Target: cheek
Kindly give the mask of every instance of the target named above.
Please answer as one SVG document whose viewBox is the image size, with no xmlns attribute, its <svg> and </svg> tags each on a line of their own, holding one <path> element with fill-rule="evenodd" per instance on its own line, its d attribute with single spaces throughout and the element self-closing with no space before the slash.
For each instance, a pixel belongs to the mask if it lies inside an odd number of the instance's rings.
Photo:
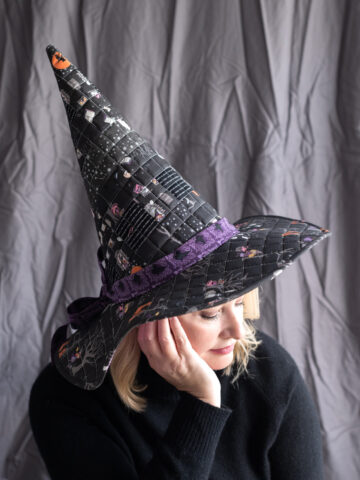
<svg viewBox="0 0 360 480">
<path fill-rule="evenodd" d="M 184 322 L 181 323 L 192 346 L 196 352 L 200 354 L 212 348 L 216 342 L 218 331 L 215 325 L 207 324 L 188 324 Z"/>
</svg>

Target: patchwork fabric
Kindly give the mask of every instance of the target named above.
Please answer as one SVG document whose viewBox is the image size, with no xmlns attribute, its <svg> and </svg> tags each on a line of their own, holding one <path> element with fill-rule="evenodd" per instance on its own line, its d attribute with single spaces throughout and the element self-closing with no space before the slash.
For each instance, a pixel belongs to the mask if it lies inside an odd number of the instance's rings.
<svg viewBox="0 0 360 480">
<path fill-rule="evenodd" d="M 303 253 L 329 235 L 329 231 L 305 221 L 271 215 L 247 217 L 232 225 L 198 194 L 194 188 L 147 142 L 136 133 L 101 92 L 70 62 L 51 44 L 47 50 L 65 107 L 80 169 L 88 195 L 100 242 L 103 287 L 98 298 L 78 299 L 68 307 L 70 321 L 77 330 L 67 339 L 67 324 L 57 329 L 52 340 L 52 360 L 59 372 L 70 382 L 84 389 L 97 389 L 103 381 L 115 350 L 121 340 L 131 329 L 145 322 L 187 313 L 223 303 L 246 293 L 267 279 L 272 279 Z"/>
<path fill-rule="evenodd" d="M 107 99 L 89 80 L 54 47 L 48 46 L 47 52 L 55 74 L 68 117 L 71 134 L 95 221 L 106 264 L 106 273 L 109 284 L 129 274 L 134 267 L 143 267 L 175 250 L 179 246 L 213 222 L 221 218 L 213 207 L 203 200 L 191 185 L 160 155 L 156 151 L 153 147 L 136 133 Z"/>
</svg>

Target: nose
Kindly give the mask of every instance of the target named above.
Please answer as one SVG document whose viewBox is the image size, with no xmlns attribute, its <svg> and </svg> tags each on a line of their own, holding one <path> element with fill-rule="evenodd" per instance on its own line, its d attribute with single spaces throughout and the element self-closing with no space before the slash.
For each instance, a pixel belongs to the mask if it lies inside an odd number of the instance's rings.
<svg viewBox="0 0 360 480">
<path fill-rule="evenodd" d="M 243 338 L 245 334 L 245 329 L 243 315 L 243 307 L 234 307 L 229 309 L 226 313 L 225 318 L 224 335 L 235 339 L 239 340 Z"/>
</svg>

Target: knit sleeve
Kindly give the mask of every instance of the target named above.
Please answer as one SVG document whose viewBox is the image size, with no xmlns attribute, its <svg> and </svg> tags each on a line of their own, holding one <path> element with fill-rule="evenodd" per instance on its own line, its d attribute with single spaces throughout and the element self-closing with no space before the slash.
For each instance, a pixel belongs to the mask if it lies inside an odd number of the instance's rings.
<svg viewBox="0 0 360 480">
<path fill-rule="evenodd" d="M 209 478 L 217 446 L 224 427 L 233 410 L 224 405 L 219 408 L 206 403 L 183 391 L 182 396 L 166 432 L 161 450 L 157 453 L 139 478 L 177 479 L 188 479 L 205 480 Z"/>
<path fill-rule="evenodd" d="M 226 407 L 217 408 L 187 394 L 182 395 L 169 424 L 162 443 L 154 451 L 154 455 L 148 464 L 139 472 L 125 437 L 113 439 L 100 424 L 95 422 L 78 403 L 55 397 L 35 384 L 31 392 L 29 404 L 30 421 L 35 440 L 52 480 L 77 479 L 98 480 L 105 477 L 107 480 L 158 479 L 170 480 L 192 478 L 199 480 L 208 478 L 210 473 L 217 445 L 224 426 L 232 410 Z"/>
<path fill-rule="evenodd" d="M 307 389 L 306 385 L 299 371 L 296 369 L 296 382 L 286 409 L 282 419 L 276 439 L 269 452 L 269 459 L 271 467 L 271 478 L 276 478 L 276 480 L 287 480 L 290 478 L 293 480 L 320 480 L 324 479 L 322 446 L 320 426 L 319 418 L 314 404 Z"/>
</svg>

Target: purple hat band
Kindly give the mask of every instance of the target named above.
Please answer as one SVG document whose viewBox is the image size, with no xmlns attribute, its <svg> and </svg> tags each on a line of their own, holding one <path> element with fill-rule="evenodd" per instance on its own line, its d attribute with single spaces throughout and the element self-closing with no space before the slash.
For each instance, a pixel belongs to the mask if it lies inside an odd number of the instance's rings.
<svg viewBox="0 0 360 480">
<path fill-rule="evenodd" d="M 69 322 L 76 329 L 85 327 L 94 316 L 102 312 L 107 305 L 113 303 L 122 303 L 138 296 L 164 283 L 179 273 L 193 265 L 216 249 L 238 233 L 238 229 L 231 224 L 223 217 L 194 236 L 170 254 L 145 267 L 133 274 L 116 281 L 111 288 L 107 287 L 103 262 L 101 246 L 98 250 L 98 262 L 101 270 L 102 286 L 99 297 L 85 297 L 77 299 L 67 307 Z"/>
</svg>

